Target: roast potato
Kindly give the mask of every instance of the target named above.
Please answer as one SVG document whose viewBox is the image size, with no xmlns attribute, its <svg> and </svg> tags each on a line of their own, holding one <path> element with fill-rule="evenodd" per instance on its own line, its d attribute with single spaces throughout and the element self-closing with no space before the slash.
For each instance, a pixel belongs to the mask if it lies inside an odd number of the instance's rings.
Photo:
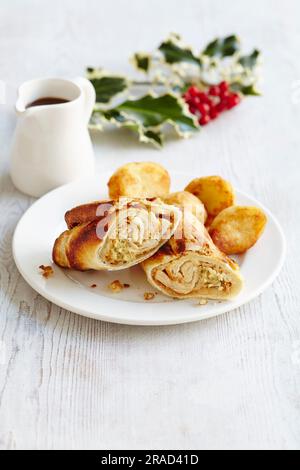
<svg viewBox="0 0 300 470">
<path fill-rule="evenodd" d="M 209 215 L 208 215 L 206 220 L 205 223 L 206 228 L 209 229 L 209 228 L 213 222 L 215 218 L 215 216 Z"/>
<path fill-rule="evenodd" d="M 207 216 L 206 210 L 203 203 L 194 195 L 185 191 L 180 192 L 172 193 L 162 199 L 166 204 L 175 205 L 192 212 L 194 216 L 204 224 L 206 220 Z"/>
<path fill-rule="evenodd" d="M 209 217 L 212 219 L 225 209 L 234 205 L 235 201 L 235 195 L 234 190 L 230 183 L 218 176 L 207 176 L 209 177 L 204 177 L 193 180 L 184 190 L 193 194 L 200 199 L 205 206 Z"/>
<path fill-rule="evenodd" d="M 115 199 L 122 197 L 139 197 L 143 198 L 158 197 L 162 197 L 170 193 L 170 178 L 169 174 L 165 168 L 157 163 L 149 162 L 141 162 L 139 163 L 129 163 L 120 168 L 113 174 L 108 183 L 109 193 L 110 198 Z"/>
<path fill-rule="evenodd" d="M 235 206 L 226 209 L 219 214 L 214 220 L 209 229 L 209 232 L 216 246 L 227 255 L 239 254 L 243 254 L 255 244 L 261 236 L 265 228 L 267 222 L 267 218 L 264 212 L 260 209 L 256 207 L 251 207 Z"/>
</svg>

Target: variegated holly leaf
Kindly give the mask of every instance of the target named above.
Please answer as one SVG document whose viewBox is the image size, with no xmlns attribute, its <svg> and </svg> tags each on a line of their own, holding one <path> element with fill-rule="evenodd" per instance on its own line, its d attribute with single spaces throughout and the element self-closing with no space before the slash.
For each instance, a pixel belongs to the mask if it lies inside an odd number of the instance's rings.
<svg viewBox="0 0 300 470">
<path fill-rule="evenodd" d="M 218 57 L 222 58 L 232 56 L 240 50 L 240 41 L 238 37 L 234 35 L 223 38 L 218 38 L 211 42 L 205 49 L 202 54 L 206 56 L 213 57 Z"/>
<path fill-rule="evenodd" d="M 146 131 L 141 135 L 140 136 L 140 140 L 146 143 L 150 142 L 151 143 L 159 147 L 162 147 L 163 145 L 163 136 L 161 132 L 156 132 L 152 130 L 148 130 L 150 131 Z"/>
<path fill-rule="evenodd" d="M 103 130 L 102 122 L 105 121 L 115 124 L 117 127 L 121 127 L 126 128 L 137 133 L 141 142 L 147 143 L 151 143 L 155 146 L 161 148 L 163 145 L 163 137 L 162 133 L 158 130 L 149 130 L 145 129 L 141 123 L 135 120 L 131 120 L 129 117 L 125 116 L 119 111 L 116 109 L 106 111 L 102 111 L 98 109 L 99 110 L 94 110 L 90 123 L 90 128 L 93 129 Z"/>
<path fill-rule="evenodd" d="M 136 100 L 128 100 L 111 110 L 95 110 L 91 123 L 94 128 L 98 119 L 100 118 L 115 124 L 119 127 L 125 127 L 133 130 L 137 132 L 141 141 L 146 142 L 150 142 L 157 146 L 162 146 L 163 140 L 161 131 L 164 124 L 168 123 L 174 126 L 178 134 L 182 137 L 186 137 L 200 128 L 194 116 L 190 114 L 185 104 L 181 99 L 172 94 L 167 94 L 157 97 L 148 95 Z"/>
<path fill-rule="evenodd" d="M 151 130 L 146 130 L 140 122 L 131 119 L 123 115 L 119 110 L 116 109 L 103 112 L 103 117 L 108 121 L 114 123 L 119 127 L 123 127 L 131 130 L 138 133 L 140 141 L 146 143 L 151 143 L 156 146 L 162 147 L 163 143 L 163 137 L 161 131 Z"/>
<path fill-rule="evenodd" d="M 172 124 L 177 130 L 179 134 L 183 136 L 192 132 L 198 129 L 195 118 L 188 112 L 186 105 L 180 98 L 174 95 L 168 93 L 162 96 L 156 97 L 149 94 L 137 100 L 128 100 L 118 106 L 117 108 L 122 114 L 140 122 L 145 128 L 156 128 L 166 123 Z"/>
<path fill-rule="evenodd" d="M 87 77 L 91 82 L 95 88 L 96 96 L 96 103 L 106 104 L 110 103 L 112 99 L 129 88 L 129 84 L 128 80 L 124 77 L 111 74 L 101 69 L 97 69 L 87 68 Z"/>
<path fill-rule="evenodd" d="M 149 70 L 151 66 L 151 57 L 149 54 L 143 53 L 137 53 L 133 55 L 132 62 L 133 64 L 136 69 L 145 73 L 147 73 Z"/>
<path fill-rule="evenodd" d="M 202 60 L 193 53 L 192 49 L 184 45 L 181 41 L 180 37 L 177 35 L 172 35 L 169 39 L 163 42 L 158 48 L 163 55 L 166 62 L 170 64 L 180 63 L 181 62 L 185 62 L 200 66 L 202 65 Z"/>
<path fill-rule="evenodd" d="M 241 65 L 245 68 L 251 70 L 255 68 L 258 63 L 259 57 L 260 59 L 261 54 L 259 50 L 255 49 L 250 55 L 246 55 L 241 57 L 238 62 Z"/>
<path fill-rule="evenodd" d="M 261 93 L 256 89 L 255 85 L 244 85 L 241 83 L 236 82 L 231 84 L 230 87 L 232 90 L 233 91 L 241 93 L 245 96 L 261 96 Z"/>
</svg>

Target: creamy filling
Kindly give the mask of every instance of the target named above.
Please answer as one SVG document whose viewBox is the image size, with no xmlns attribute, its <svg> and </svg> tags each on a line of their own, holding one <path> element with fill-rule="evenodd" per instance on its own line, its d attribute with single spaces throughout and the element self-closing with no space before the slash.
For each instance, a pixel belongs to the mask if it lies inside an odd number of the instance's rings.
<svg viewBox="0 0 300 470">
<path fill-rule="evenodd" d="M 216 291 L 226 293 L 230 290 L 232 283 L 228 275 L 217 266 L 213 267 L 209 264 L 204 262 L 198 262 L 189 258 L 183 258 L 185 257 L 171 261 L 167 265 L 154 269 L 153 275 L 154 279 L 162 286 L 178 294 L 185 295 L 196 293 L 206 292 L 212 289 Z"/>
<path fill-rule="evenodd" d="M 142 244 L 140 246 L 133 243 L 132 240 L 126 239 L 114 239 L 108 241 L 105 252 L 103 255 L 103 260 L 107 263 L 113 265 L 117 265 L 131 262 L 148 253 L 150 250 L 155 248 L 158 244 L 156 240 L 153 240 L 152 243 Z"/>
<path fill-rule="evenodd" d="M 172 221 L 160 216 L 154 212 L 144 210 L 136 211 L 136 209 L 127 211 L 125 218 L 120 214 L 117 220 L 117 224 L 109 235 L 105 243 L 104 249 L 102 250 L 101 257 L 104 262 L 116 266 L 133 262 L 142 258 L 156 249 L 161 243 L 167 232 L 172 226 Z"/>
</svg>

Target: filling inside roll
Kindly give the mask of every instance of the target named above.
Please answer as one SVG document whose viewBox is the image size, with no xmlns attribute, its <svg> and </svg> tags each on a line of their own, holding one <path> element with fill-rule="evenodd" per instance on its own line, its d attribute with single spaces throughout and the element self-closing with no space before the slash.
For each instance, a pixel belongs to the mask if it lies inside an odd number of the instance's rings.
<svg viewBox="0 0 300 470">
<path fill-rule="evenodd" d="M 158 207 L 147 208 L 140 204 L 128 209 L 125 213 L 119 212 L 116 218 L 116 222 L 109 234 L 101 251 L 101 257 L 103 262 L 116 267 L 124 263 L 130 263 L 139 257 L 144 256 L 155 249 L 162 240 L 167 241 L 170 235 L 170 231 L 174 226 L 174 214 L 170 213 L 167 214 L 165 209 Z"/>
<path fill-rule="evenodd" d="M 213 295 L 215 290 L 218 295 L 222 293 L 226 294 L 231 290 L 232 284 L 230 277 L 221 267 L 212 266 L 200 260 L 195 253 L 182 255 L 180 262 L 174 260 L 153 270 L 153 277 L 158 284 L 164 289 L 168 290 L 170 296 L 176 293 L 180 295 L 197 295 L 200 291 L 202 294 Z"/>
<path fill-rule="evenodd" d="M 175 233 L 174 237 L 152 257 L 143 263 L 143 267 L 147 275 L 148 281 L 156 288 L 168 296 L 181 299 L 188 298 L 201 298 L 217 300 L 223 300 L 235 297 L 243 287 L 243 280 L 239 272 L 239 267 L 235 262 L 219 251 L 212 241 L 204 227 L 191 213 L 187 219 L 182 233 Z"/>
</svg>

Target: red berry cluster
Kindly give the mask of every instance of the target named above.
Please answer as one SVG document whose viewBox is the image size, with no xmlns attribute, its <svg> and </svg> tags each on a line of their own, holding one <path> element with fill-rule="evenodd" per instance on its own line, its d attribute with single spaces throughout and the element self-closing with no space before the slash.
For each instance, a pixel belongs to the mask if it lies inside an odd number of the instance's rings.
<svg viewBox="0 0 300 470">
<path fill-rule="evenodd" d="M 189 106 L 190 112 L 198 117 L 200 125 L 205 126 L 212 120 L 216 119 L 222 112 L 233 109 L 236 106 L 241 102 L 241 97 L 236 93 L 231 92 L 228 82 L 223 81 L 219 85 L 211 86 L 207 92 L 201 91 L 195 86 L 191 86 L 183 96 L 183 97 Z"/>
</svg>

